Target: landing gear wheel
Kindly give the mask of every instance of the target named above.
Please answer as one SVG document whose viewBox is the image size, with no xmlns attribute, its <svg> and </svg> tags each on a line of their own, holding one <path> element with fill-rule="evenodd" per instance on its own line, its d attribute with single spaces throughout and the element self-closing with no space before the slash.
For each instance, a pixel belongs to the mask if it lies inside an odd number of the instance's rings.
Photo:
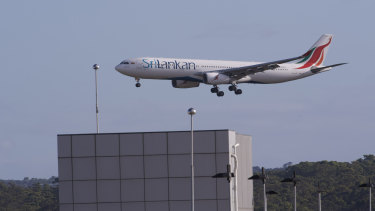
<svg viewBox="0 0 375 211">
<path fill-rule="evenodd" d="M 218 88 L 217 87 L 213 87 L 212 89 L 211 87 L 211 92 L 214 93 L 218 93 Z"/>
<path fill-rule="evenodd" d="M 141 85 L 138 81 L 135 86 L 137 87 L 141 87 Z"/>
<path fill-rule="evenodd" d="M 237 85 L 235 84 L 233 84 L 229 86 L 228 89 L 230 91 L 236 91 L 237 89 Z"/>
<path fill-rule="evenodd" d="M 235 92 L 236 95 L 238 95 L 242 94 L 242 90 L 241 89 L 237 89 Z"/>
<path fill-rule="evenodd" d="M 217 96 L 220 97 L 224 96 L 224 92 L 223 91 L 219 91 L 218 93 L 217 91 Z"/>
</svg>

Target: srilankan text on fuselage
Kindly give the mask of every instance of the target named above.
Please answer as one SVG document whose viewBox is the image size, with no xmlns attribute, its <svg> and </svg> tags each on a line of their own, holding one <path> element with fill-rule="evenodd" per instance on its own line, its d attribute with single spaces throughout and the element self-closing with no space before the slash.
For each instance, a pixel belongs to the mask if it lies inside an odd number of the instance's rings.
<svg viewBox="0 0 375 211">
<path fill-rule="evenodd" d="M 192 69 L 195 70 L 196 68 L 196 64 L 193 62 L 183 62 L 175 60 L 173 61 L 161 61 L 158 59 L 151 59 L 153 60 L 147 59 L 142 59 L 144 69 L 145 68 L 164 69 L 175 69 L 188 70 Z"/>
</svg>

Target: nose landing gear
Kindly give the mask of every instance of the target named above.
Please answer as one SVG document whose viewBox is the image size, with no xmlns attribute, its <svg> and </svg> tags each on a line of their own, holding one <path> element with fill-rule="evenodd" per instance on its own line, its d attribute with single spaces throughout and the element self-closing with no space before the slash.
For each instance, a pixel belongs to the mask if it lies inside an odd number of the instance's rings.
<svg viewBox="0 0 375 211">
<path fill-rule="evenodd" d="M 138 88 L 139 87 L 141 87 L 141 83 L 139 82 L 140 80 L 141 79 L 137 78 L 135 79 L 137 83 L 134 85 Z"/>
</svg>

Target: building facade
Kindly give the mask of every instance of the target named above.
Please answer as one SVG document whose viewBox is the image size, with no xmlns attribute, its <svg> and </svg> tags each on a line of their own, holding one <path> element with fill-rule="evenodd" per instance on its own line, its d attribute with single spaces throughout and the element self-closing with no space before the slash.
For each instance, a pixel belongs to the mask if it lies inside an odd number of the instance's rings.
<svg viewBox="0 0 375 211">
<path fill-rule="evenodd" d="M 179 132 L 151 132 L 127 133 L 58 135 L 59 194 L 60 211 L 84 211 L 88 210 L 115 211 L 191 211 L 191 135 L 189 131 L 181 131 Z M 236 203 L 235 196 L 235 178 L 237 180 L 238 211 L 253 211 L 253 183 L 246 178 L 252 176 L 252 141 L 251 136 L 237 134 L 235 131 L 225 130 L 194 131 L 195 200 L 195 211 L 226 211 L 235 210 Z M 235 166 L 233 152 L 233 146 L 239 142 L 237 149 L 238 173 L 230 182 L 225 178 L 213 178 L 214 174 L 227 172 L 227 165 L 230 164 L 232 172 Z"/>
</svg>

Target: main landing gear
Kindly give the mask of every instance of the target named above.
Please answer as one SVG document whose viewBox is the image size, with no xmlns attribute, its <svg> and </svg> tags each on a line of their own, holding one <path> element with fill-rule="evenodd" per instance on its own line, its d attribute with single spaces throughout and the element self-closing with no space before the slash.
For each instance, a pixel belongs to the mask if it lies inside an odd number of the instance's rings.
<svg viewBox="0 0 375 211">
<path fill-rule="evenodd" d="M 138 88 L 139 87 L 141 87 L 141 83 L 139 82 L 140 80 L 141 79 L 137 78 L 135 79 L 137 83 L 134 85 Z"/>
<path fill-rule="evenodd" d="M 242 94 L 242 90 L 237 88 L 236 84 L 233 84 L 229 86 L 228 89 L 229 91 L 233 91 L 236 95 L 238 95 Z M 224 96 L 224 92 L 219 90 L 220 89 L 216 86 L 218 85 L 214 85 L 212 89 L 211 87 L 211 92 L 214 93 L 216 93 L 218 97 L 220 97 Z"/>
<path fill-rule="evenodd" d="M 228 89 L 230 91 L 234 91 L 235 94 L 238 95 L 242 94 L 242 90 L 237 88 L 238 87 L 234 84 L 233 84 L 229 86 Z"/>
<path fill-rule="evenodd" d="M 219 90 L 219 89 L 215 84 L 213 88 L 211 88 L 211 92 L 214 93 L 216 93 L 218 97 L 220 97 L 224 96 L 224 92 Z"/>
</svg>

